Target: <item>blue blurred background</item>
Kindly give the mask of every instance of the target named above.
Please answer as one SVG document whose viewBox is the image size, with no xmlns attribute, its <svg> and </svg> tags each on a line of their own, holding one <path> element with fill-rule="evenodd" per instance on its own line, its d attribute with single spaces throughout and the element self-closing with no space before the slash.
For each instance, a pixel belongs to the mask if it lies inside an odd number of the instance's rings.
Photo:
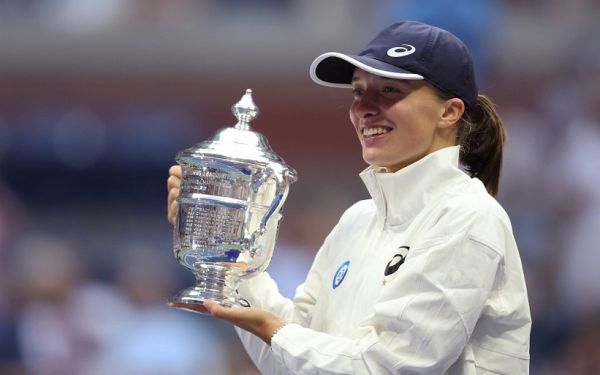
<svg viewBox="0 0 600 375">
<path fill-rule="evenodd" d="M 127 374 L 144 375 L 189 374 L 257 374 L 229 326 L 210 318 L 166 308 L 165 298 L 192 282 L 192 275 L 179 266 L 171 252 L 171 227 L 166 220 L 166 177 L 176 152 L 210 136 L 219 128 L 235 124 L 229 108 L 250 87 L 262 113 L 252 126 L 267 136 L 275 150 L 299 172 L 299 181 L 291 187 L 271 272 L 289 297 L 303 278 L 318 247 L 345 208 L 368 195 L 357 175 L 365 166 L 347 116 L 350 92 L 314 86 L 307 74 L 312 59 L 324 51 L 355 52 L 380 29 L 395 20 L 416 19 L 447 28 L 465 41 L 475 57 L 480 90 L 494 99 L 510 133 L 499 199 L 511 216 L 526 272 L 533 318 L 531 374 L 600 374 L 600 26 L 600 2 L 593 0 L 474 0 L 384 1 L 332 0 L 0 0 L 0 374 Z"/>
</svg>

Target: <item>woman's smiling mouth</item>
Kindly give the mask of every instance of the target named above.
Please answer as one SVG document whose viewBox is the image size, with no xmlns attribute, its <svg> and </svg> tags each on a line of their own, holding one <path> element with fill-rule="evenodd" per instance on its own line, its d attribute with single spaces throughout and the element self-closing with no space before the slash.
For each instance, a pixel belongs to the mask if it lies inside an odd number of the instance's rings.
<svg viewBox="0 0 600 375">
<path fill-rule="evenodd" d="M 369 138 L 385 134 L 392 130 L 392 129 L 385 127 L 366 127 L 362 129 L 362 134 L 364 138 Z"/>
</svg>

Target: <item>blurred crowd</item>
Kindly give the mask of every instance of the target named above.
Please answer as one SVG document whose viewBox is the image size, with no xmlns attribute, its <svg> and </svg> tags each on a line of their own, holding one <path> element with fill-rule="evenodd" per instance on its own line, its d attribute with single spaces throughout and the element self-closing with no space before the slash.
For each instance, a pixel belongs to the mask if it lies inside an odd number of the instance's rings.
<svg viewBox="0 0 600 375">
<path fill-rule="evenodd" d="M 348 94 L 313 87 L 307 79 L 308 64 L 319 53 L 334 49 L 353 53 L 380 27 L 399 19 L 414 19 L 445 27 L 463 39 L 474 54 L 480 90 L 493 98 L 509 132 L 498 199 L 510 215 L 524 265 L 533 319 L 531 342 L 531 374 L 600 374 L 600 115 L 600 7 L 595 0 L 432 0 L 324 1 L 276 0 L 0 0 L 0 374 L 80 375 L 257 374 L 229 326 L 210 318 L 167 308 L 164 300 L 193 281 L 192 275 L 179 266 L 171 252 L 171 228 L 166 220 L 166 175 L 176 152 L 210 136 L 216 129 L 234 123 L 228 109 L 251 84 L 262 112 L 255 126 L 268 137 L 274 149 L 299 171 L 299 182 L 291 187 L 270 272 L 286 296 L 293 296 L 322 240 L 344 208 L 367 195 L 357 175 L 364 166 L 347 121 Z"/>
</svg>

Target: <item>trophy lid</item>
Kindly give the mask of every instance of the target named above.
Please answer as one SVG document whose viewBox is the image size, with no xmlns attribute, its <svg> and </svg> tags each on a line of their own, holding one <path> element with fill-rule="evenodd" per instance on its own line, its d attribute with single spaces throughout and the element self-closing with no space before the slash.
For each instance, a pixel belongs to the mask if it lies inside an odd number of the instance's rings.
<svg viewBox="0 0 600 375">
<path fill-rule="evenodd" d="M 283 170 L 287 170 L 289 176 L 295 178 L 296 172 L 284 162 L 282 158 L 274 152 L 265 136 L 257 132 L 253 131 L 250 127 L 250 122 L 259 115 L 259 110 L 252 98 L 252 90 L 248 88 L 242 97 L 236 104 L 232 106 L 232 112 L 238 120 L 234 126 L 221 129 L 211 138 L 198 144 L 191 148 L 184 150 L 177 155 L 177 159 L 188 158 L 208 158 L 215 157 L 221 159 L 237 161 L 245 163 L 258 164 L 277 164 L 281 166 Z"/>
</svg>

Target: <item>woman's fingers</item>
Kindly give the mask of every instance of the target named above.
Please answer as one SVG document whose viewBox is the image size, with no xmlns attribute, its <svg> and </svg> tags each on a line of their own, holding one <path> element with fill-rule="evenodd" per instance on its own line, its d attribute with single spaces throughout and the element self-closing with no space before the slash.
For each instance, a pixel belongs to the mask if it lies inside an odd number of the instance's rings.
<svg viewBox="0 0 600 375">
<path fill-rule="evenodd" d="M 180 308 L 200 313 L 208 313 L 208 312 L 204 305 L 200 304 L 192 304 L 176 302 L 172 302 L 168 303 L 168 307 Z"/>
<path fill-rule="evenodd" d="M 167 180 L 168 199 L 167 206 L 167 215 L 168 221 L 172 224 L 174 224 L 176 219 L 178 209 L 178 205 L 176 200 L 180 193 L 182 173 L 181 167 L 177 165 L 173 165 L 169 170 L 169 176 Z"/>
<path fill-rule="evenodd" d="M 176 201 L 176 200 L 180 193 L 180 188 L 178 187 L 174 187 L 168 190 L 168 204 L 170 208 L 172 202 Z"/>
<path fill-rule="evenodd" d="M 182 175 L 182 171 L 181 166 L 177 165 L 174 165 L 170 167 L 169 171 L 169 175 L 177 177 L 181 179 Z"/>
<path fill-rule="evenodd" d="M 168 196 L 167 217 L 170 223 L 174 225 L 177 214 L 178 208 L 178 204 L 176 199 L 179 195 L 180 193 L 180 189 L 178 188 L 171 188 L 169 191 Z"/>
<path fill-rule="evenodd" d="M 169 203 L 167 217 L 169 222 L 174 225 L 177 217 L 178 209 L 178 203 L 175 199 L 173 201 Z"/>
<path fill-rule="evenodd" d="M 181 185 L 181 178 L 177 176 L 172 175 L 168 177 L 167 182 L 167 190 L 171 190 L 173 188 L 179 188 Z"/>
</svg>

